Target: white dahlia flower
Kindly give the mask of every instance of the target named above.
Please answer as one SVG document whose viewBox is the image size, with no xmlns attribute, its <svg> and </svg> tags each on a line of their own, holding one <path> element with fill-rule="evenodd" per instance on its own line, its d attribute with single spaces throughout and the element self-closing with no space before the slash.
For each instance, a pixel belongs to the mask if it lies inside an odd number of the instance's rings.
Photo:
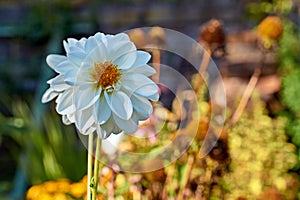
<svg viewBox="0 0 300 200">
<path fill-rule="evenodd" d="M 115 35 L 105 35 L 102 33 L 98 33 L 93 36 L 78 40 L 70 38 L 63 42 L 64 48 L 67 55 L 49 55 L 46 60 L 47 64 L 58 74 L 55 78 L 51 79 L 47 82 L 51 87 L 44 94 L 42 98 L 43 103 L 48 102 L 55 98 L 57 103 L 56 110 L 62 117 L 65 124 L 75 123 L 78 130 L 83 134 L 92 134 L 95 130 L 101 138 L 106 138 L 112 133 L 117 134 L 123 131 L 130 133 L 136 132 L 138 125 L 138 121 L 147 119 L 153 111 L 152 105 L 149 100 L 157 101 L 159 97 L 157 85 L 147 77 L 154 74 L 155 70 L 147 64 L 151 57 L 149 53 L 142 51 L 138 51 L 127 35 L 123 33 Z"/>
</svg>

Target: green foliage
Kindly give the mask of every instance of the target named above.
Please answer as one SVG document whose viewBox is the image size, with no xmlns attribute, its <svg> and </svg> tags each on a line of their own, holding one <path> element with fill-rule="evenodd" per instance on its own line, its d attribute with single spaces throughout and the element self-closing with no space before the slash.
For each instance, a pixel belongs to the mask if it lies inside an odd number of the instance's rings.
<svg viewBox="0 0 300 200">
<path fill-rule="evenodd" d="M 86 168 L 86 151 L 81 143 L 79 143 L 74 130 L 71 126 L 63 126 L 56 114 L 47 113 L 43 118 L 44 122 L 41 127 L 37 125 L 33 119 L 32 113 L 25 103 L 21 102 L 14 102 L 12 106 L 12 112 L 13 116 L 4 118 L 1 122 L 1 134 L 7 137 L 11 137 L 17 144 L 17 146 L 11 146 L 10 149 L 15 157 L 18 161 L 20 166 L 25 172 L 31 184 L 36 184 L 48 180 L 54 180 L 60 178 L 68 178 L 72 180 L 78 180 L 85 174 Z"/>
<path fill-rule="evenodd" d="M 284 196 L 284 199 L 296 199 L 295 195 L 298 188 L 296 176 L 287 172 L 294 167 L 297 162 L 296 151 L 296 147 L 292 144 L 287 142 L 287 137 L 285 134 L 285 122 L 282 118 L 272 119 L 264 113 L 264 106 L 255 100 L 254 104 L 255 106 L 251 115 L 245 113 L 238 123 L 228 132 L 229 151 L 231 159 L 230 168 L 230 172 L 224 176 L 221 183 L 224 189 L 229 193 L 225 195 L 226 199 L 236 199 L 240 198 L 253 199 L 258 199 L 267 190 L 271 188 Z"/>
<path fill-rule="evenodd" d="M 300 99 L 300 68 L 298 69 L 294 69 L 292 73 L 288 74 L 282 78 L 282 84 L 283 88 L 282 93 L 282 100 L 285 105 L 295 114 L 300 117 L 300 104 L 298 100 Z"/>
<path fill-rule="evenodd" d="M 286 14 L 290 13 L 294 5 L 292 0 L 255 0 L 253 1 L 247 5 L 247 15 L 252 18 L 256 20 L 260 20 L 266 16 L 272 14 Z"/>
</svg>

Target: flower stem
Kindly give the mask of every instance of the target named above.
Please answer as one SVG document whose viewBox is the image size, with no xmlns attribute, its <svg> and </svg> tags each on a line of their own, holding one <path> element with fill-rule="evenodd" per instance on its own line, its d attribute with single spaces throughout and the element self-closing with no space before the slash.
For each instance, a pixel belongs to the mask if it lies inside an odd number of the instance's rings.
<svg viewBox="0 0 300 200">
<path fill-rule="evenodd" d="M 259 78 L 262 72 L 262 68 L 263 68 L 265 62 L 265 58 L 267 51 L 268 50 L 264 49 L 262 51 L 262 55 L 260 63 L 258 67 L 256 67 L 244 92 L 239 104 L 234 113 L 229 123 L 231 126 L 238 122 L 238 121 L 246 107 L 249 100 L 255 88 Z"/>
<path fill-rule="evenodd" d="M 94 184 L 93 185 L 92 200 L 96 200 L 97 194 L 98 183 L 99 171 L 99 162 L 101 146 L 101 139 L 98 135 L 97 137 L 96 152 L 95 156 L 94 173 L 93 180 Z"/>
<path fill-rule="evenodd" d="M 160 73 L 160 60 L 161 54 L 159 49 L 155 48 L 152 50 L 153 62 L 153 66 L 156 71 L 156 74 L 152 75 L 152 80 L 157 84 L 159 83 Z"/>
<path fill-rule="evenodd" d="M 93 134 L 90 134 L 88 140 L 88 166 L 87 171 L 88 175 L 87 180 L 88 181 L 87 188 L 87 200 L 91 200 L 91 188 L 90 188 L 92 176 L 92 168 L 93 152 Z"/>
<path fill-rule="evenodd" d="M 188 159 L 185 171 L 184 170 L 183 180 L 180 186 L 179 192 L 177 196 L 177 200 L 182 200 L 184 197 L 184 190 L 186 189 L 186 185 L 187 185 L 190 178 L 191 173 L 194 161 L 194 155 L 190 154 L 188 157 Z"/>
</svg>

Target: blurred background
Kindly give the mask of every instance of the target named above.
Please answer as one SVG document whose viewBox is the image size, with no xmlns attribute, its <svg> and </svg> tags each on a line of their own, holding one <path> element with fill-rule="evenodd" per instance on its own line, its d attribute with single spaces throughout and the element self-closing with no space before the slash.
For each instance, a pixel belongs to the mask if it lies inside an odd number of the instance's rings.
<svg viewBox="0 0 300 200">
<path fill-rule="evenodd" d="M 194 147 L 174 165 L 152 174 L 141 175 L 128 185 L 127 181 L 134 175 L 128 174 L 114 174 L 113 179 L 116 199 L 133 199 L 136 190 L 144 199 L 176 199 L 178 194 L 189 199 L 268 199 L 300 199 L 299 173 L 300 161 L 300 100 L 299 29 L 300 19 L 299 2 L 295 0 L 209 0 L 169 0 L 159 1 L 137 0 L 90 1 L 86 0 L 49 0 L 38 1 L 0 0 L 0 195 L 0 199 L 81 199 L 86 191 L 80 191 L 86 172 L 86 150 L 80 141 L 73 126 L 65 126 L 56 112 L 54 102 L 42 106 L 41 97 L 47 86 L 46 81 L 55 75 L 45 62 L 46 56 L 51 53 L 64 54 L 62 41 L 70 37 L 79 39 L 99 32 L 114 34 L 135 28 L 156 26 L 173 29 L 193 38 L 212 50 L 212 56 L 223 76 L 229 109 L 227 116 L 229 122 L 256 69 L 263 62 L 253 94 L 238 123 L 228 124 L 214 150 L 206 158 L 189 163 L 193 169 L 188 169 L 186 162 L 201 144 L 202 136 Z M 185 61 L 180 60 L 172 66 L 190 79 L 194 72 Z M 161 99 L 168 112 L 177 112 L 167 92 Z M 199 96 L 199 104 L 209 109 L 210 104 L 206 94 Z M 268 16 L 276 16 L 280 19 L 279 26 L 276 21 L 259 25 Z M 205 130 L 209 113 L 196 122 Z M 138 149 L 138 144 L 131 140 L 123 143 L 131 150 Z M 55 194 L 62 182 L 68 189 L 60 191 L 61 196 Z M 175 129 L 165 126 L 165 132 L 172 135 Z M 109 169 L 104 168 L 104 176 L 111 177 Z M 104 189 L 99 198 L 105 199 L 106 194 Z M 218 23 L 208 23 L 215 18 Z M 44 198 L 37 195 L 45 193 Z M 36 184 L 39 188 L 32 189 Z M 160 57 L 164 60 L 164 54 Z M 105 188 L 105 180 L 102 184 Z"/>
</svg>

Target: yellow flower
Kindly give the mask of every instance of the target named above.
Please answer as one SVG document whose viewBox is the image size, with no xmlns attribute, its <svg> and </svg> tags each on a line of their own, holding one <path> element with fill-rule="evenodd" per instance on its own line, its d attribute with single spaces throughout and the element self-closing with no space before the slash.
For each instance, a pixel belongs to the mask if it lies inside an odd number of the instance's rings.
<svg viewBox="0 0 300 200">
<path fill-rule="evenodd" d="M 53 195 L 52 199 L 55 200 L 69 200 L 73 199 L 71 198 L 64 193 L 57 193 Z"/>
<path fill-rule="evenodd" d="M 70 189 L 70 183 L 68 179 L 58 179 L 56 183 L 57 192 L 68 193 Z"/>
<path fill-rule="evenodd" d="M 42 186 L 41 188 L 41 185 L 35 185 L 31 187 L 30 187 L 28 191 L 27 190 L 26 199 L 30 200 L 37 199 L 41 192 L 44 190 Z"/>
<path fill-rule="evenodd" d="M 49 181 L 42 184 L 42 185 L 46 191 L 50 193 L 54 193 L 56 192 L 58 188 L 57 187 L 57 183 L 54 181 Z"/>
<path fill-rule="evenodd" d="M 73 197 L 78 198 L 83 197 L 83 195 L 85 195 L 87 191 L 85 190 L 87 189 L 86 184 L 81 183 L 83 182 L 77 182 L 79 183 L 74 183 L 70 185 L 70 189 L 69 192 Z"/>
</svg>

